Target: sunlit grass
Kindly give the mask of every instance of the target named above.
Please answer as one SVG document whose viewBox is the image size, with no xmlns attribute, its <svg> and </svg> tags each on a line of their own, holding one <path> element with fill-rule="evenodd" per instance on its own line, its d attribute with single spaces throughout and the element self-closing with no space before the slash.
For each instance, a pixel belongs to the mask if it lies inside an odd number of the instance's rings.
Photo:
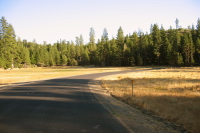
<svg viewBox="0 0 200 133">
<path fill-rule="evenodd" d="M 200 86 L 200 67 L 195 67 L 191 68 L 178 68 L 164 69 L 132 73 L 121 75 L 109 77 L 105 78 L 102 82 L 104 87 L 108 88 L 111 94 L 121 100 L 131 105 L 136 105 L 141 108 L 148 110 L 164 118 L 184 126 L 185 128 L 194 132 L 199 132 L 200 130 Z M 132 87 L 131 80 L 134 80 L 134 86 L 133 97 L 132 94 Z"/>
<path fill-rule="evenodd" d="M 6 70 L 0 69 L 0 85 L 2 85 L 19 82 L 33 81 L 36 80 L 52 78 L 69 76 L 86 74 L 95 73 L 107 72 L 112 71 L 117 71 L 129 69 L 131 68 L 110 67 L 95 68 L 83 67 L 47 67 L 41 68 L 37 67 L 39 68 L 32 68 L 20 69 Z"/>
</svg>

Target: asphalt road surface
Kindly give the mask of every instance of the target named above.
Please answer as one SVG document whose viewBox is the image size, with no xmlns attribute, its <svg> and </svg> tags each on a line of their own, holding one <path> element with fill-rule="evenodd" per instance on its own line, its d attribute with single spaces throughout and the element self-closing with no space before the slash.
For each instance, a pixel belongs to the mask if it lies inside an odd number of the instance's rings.
<svg viewBox="0 0 200 133">
<path fill-rule="evenodd" d="M 88 133 L 125 133 L 129 131 L 111 114 L 99 103 L 95 97 L 91 92 L 88 86 L 88 82 L 93 79 L 102 76 L 106 76 L 106 75 L 123 73 L 129 71 L 124 71 L 122 72 L 110 72 L 104 73 L 83 75 L 70 77 L 53 79 L 33 82 L 17 85 L 9 86 L 0 89 L 0 133 L 79 133 L 83 132 Z"/>
</svg>

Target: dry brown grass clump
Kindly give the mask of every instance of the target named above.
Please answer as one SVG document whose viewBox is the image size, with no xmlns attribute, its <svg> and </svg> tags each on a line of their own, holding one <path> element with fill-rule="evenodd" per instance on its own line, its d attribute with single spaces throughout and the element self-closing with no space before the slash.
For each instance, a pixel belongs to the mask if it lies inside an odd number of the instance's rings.
<svg viewBox="0 0 200 133">
<path fill-rule="evenodd" d="M 136 105 L 142 108 L 150 111 L 164 118 L 183 126 L 188 130 L 196 133 L 200 131 L 200 71 L 200 67 L 194 67 L 192 68 L 172 68 L 156 70 L 131 73 L 114 77 L 106 77 L 102 82 L 105 87 L 109 89 L 110 93 L 119 99 L 131 105 Z M 134 80 L 134 86 L 133 97 L 132 94 L 132 87 L 131 80 Z"/>
</svg>

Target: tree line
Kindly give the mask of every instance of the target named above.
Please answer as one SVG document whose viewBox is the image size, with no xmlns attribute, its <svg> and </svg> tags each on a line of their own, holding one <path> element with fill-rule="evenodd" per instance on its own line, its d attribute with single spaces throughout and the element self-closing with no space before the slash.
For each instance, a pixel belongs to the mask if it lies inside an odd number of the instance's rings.
<svg viewBox="0 0 200 133">
<path fill-rule="evenodd" d="M 75 41 L 70 41 L 60 40 L 53 44 L 47 44 L 45 41 L 44 44 L 37 44 L 35 40 L 31 42 L 17 38 L 13 27 L 3 16 L 0 20 L 0 68 L 16 68 L 36 66 L 42 67 L 43 66 L 67 66 L 65 65 L 73 66 L 82 65 L 111 66 L 135 66 L 156 65 L 179 66 L 200 66 L 200 19 L 197 20 L 197 26 L 192 25 L 192 27 L 188 26 L 188 28 L 182 28 L 180 27 L 178 19 L 175 20 L 176 29 L 170 28 L 166 30 L 163 26 L 159 27 L 157 23 L 150 26 L 150 33 L 145 33 L 141 31 L 135 32 L 132 34 L 124 35 L 122 27 L 119 27 L 116 38 L 109 39 L 107 30 L 105 28 L 101 37 L 101 39 L 95 40 L 95 32 L 93 28 L 90 28 L 89 37 L 89 43 L 84 44 L 83 36 L 76 37 Z"/>
</svg>

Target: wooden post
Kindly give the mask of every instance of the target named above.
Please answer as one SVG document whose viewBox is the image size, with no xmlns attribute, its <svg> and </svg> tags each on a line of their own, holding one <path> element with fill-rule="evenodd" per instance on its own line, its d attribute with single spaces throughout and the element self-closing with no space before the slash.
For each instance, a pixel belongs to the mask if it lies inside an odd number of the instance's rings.
<svg viewBox="0 0 200 133">
<path fill-rule="evenodd" d="M 132 85 L 132 97 L 133 95 L 133 88 L 134 80 L 131 81 Z"/>
</svg>

